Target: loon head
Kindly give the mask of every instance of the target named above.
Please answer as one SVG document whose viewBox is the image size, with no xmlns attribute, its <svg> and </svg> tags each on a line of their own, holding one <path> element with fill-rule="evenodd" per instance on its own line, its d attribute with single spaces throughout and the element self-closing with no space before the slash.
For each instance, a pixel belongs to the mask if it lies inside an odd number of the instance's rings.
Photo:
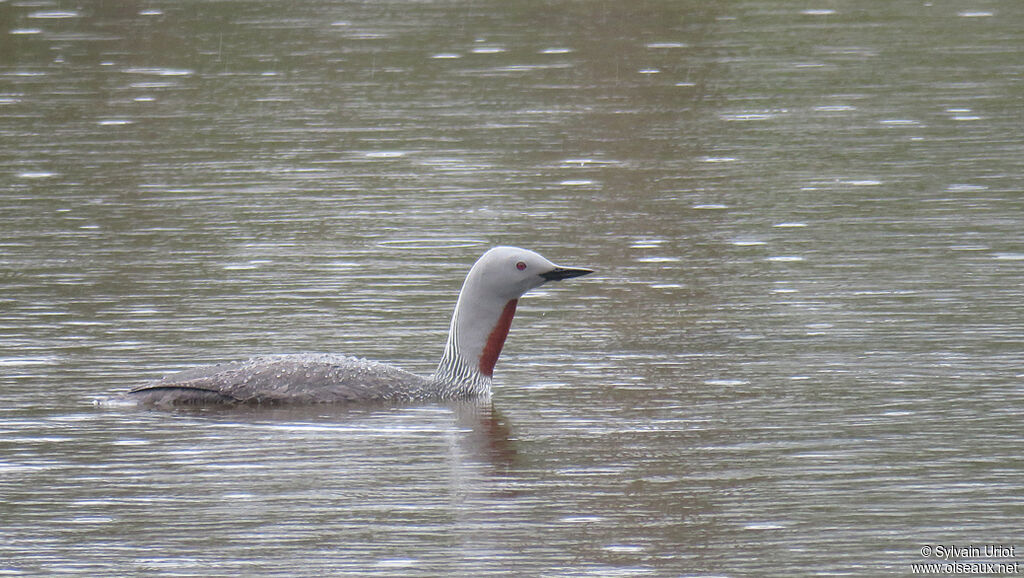
<svg viewBox="0 0 1024 578">
<path fill-rule="evenodd" d="M 523 294 L 550 281 L 556 281 L 593 273 L 591 269 L 563 267 L 556 265 L 536 252 L 516 247 L 500 246 L 491 249 L 478 259 L 466 277 L 453 316 L 444 355 L 435 375 L 437 379 L 465 389 L 468 396 L 489 392 L 490 378 L 508 333 L 518 300 Z"/>
<path fill-rule="evenodd" d="M 594 272 L 590 269 L 559 267 L 536 252 L 516 247 L 500 246 L 491 249 L 479 258 L 470 270 L 460 298 L 464 296 L 467 288 L 471 289 L 470 296 L 484 299 L 495 298 L 504 302 L 513 299 L 517 299 L 529 291 L 549 281 L 555 281 L 584 275 Z"/>
</svg>

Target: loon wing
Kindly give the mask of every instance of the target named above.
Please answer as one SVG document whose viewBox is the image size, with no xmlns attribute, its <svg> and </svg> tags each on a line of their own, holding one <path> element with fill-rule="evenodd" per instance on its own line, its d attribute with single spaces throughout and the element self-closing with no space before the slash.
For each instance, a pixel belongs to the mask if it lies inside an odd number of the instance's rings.
<svg viewBox="0 0 1024 578">
<path fill-rule="evenodd" d="M 322 403 L 364 401 L 410 401 L 424 397 L 430 380 L 386 364 L 346 356 L 327 354 L 300 354 L 257 357 L 245 361 L 195 368 L 172 374 L 161 379 L 132 389 L 129 393 L 144 403 L 157 404 L 249 403 Z"/>
</svg>

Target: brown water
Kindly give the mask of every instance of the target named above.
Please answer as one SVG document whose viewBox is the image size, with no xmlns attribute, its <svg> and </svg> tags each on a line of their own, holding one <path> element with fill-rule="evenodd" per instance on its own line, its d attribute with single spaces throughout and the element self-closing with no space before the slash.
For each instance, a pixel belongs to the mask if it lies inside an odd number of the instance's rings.
<svg viewBox="0 0 1024 578">
<path fill-rule="evenodd" d="M 607 2 L 0 2 L 0 573 L 7 575 L 556 575 L 755 576 L 910 574 L 927 545 L 1024 545 L 1024 461 L 1020 456 L 1024 410 L 1024 196 L 1024 5 L 1017 3 L 706 1 Z M 497 370 L 493 407 L 447 406 L 164 413 L 92 403 L 176 368 L 272 352 L 333 351 L 389 361 L 426 374 L 436 365 L 461 279 L 477 255 L 495 243 L 527 246 L 558 262 L 600 271 L 526 296 Z M 1024 563 L 1024 553 L 979 560 Z"/>
</svg>

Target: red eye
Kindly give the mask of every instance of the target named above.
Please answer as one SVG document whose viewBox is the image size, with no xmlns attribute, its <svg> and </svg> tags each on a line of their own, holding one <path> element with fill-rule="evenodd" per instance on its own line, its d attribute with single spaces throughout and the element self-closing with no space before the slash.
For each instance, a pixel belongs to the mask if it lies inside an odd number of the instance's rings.
<svg viewBox="0 0 1024 578">
<path fill-rule="evenodd" d="M 527 268 L 527 264 L 522 261 L 520 261 L 516 263 L 516 268 L 521 271 L 525 270 Z"/>
</svg>

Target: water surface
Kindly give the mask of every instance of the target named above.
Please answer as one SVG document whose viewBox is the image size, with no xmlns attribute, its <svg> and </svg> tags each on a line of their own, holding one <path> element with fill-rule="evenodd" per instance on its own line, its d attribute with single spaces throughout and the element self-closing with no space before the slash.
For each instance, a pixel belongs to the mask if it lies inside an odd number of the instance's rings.
<svg viewBox="0 0 1024 578">
<path fill-rule="evenodd" d="M 624 3 L 396 2 L 199 2 L 110 4 L 0 3 L 0 521 L 0 569 L 7 575 L 553 575 L 755 576 L 908 574 L 925 544 L 1006 544 L 1024 548 L 1022 481 L 1024 200 L 1021 196 L 1024 11 L 1014 3 L 838 3 L 649 1 Z M 493 405 L 172 413 L 94 406 L 92 401 L 180 368 L 265 353 L 329 351 L 361 355 L 427 374 L 439 358 L 456 294 L 469 264 L 495 243 L 528 246 L 563 264 L 593 267 L 599 272 L 525 297 L 497 370 Z"/>
</svg>

